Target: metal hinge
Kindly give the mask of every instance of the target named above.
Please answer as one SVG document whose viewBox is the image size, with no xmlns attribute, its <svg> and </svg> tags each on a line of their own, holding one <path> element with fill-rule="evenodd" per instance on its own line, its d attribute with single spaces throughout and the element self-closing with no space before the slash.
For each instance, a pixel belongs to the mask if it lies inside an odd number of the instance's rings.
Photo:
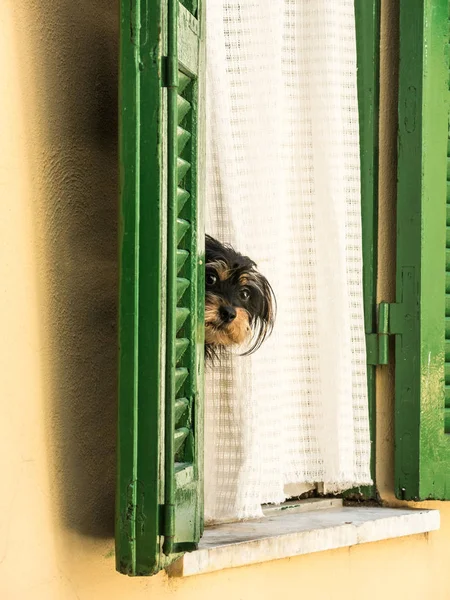
<svg viewBox="0 0 450 600">
<path fill-rule="evenodd" d="M 159 535 L 164 536 L 165 540 L 168 538 L 173 539 L 175 534 L 175 506 L 172 504 L 160 504 L 158 508 L 159 508 Z"/>
<path fill-rule="evenodd" d="M 163 87 L 172 88 L 177 88 L 179 83 L 178 78 L 178 57 L 162 56 L 161 59 L 162 85 Z"/>
<path fill-rule="evenodd" d="M 391 336 L 402 334 L 404 329 L 405 311 L 405 307 L 403 303 L 393 303 L 381 302 L 378 306 L 377 331 L 366 335 L 367 365 L 385 365 L 389 364 L 390 355 L 389 350 L 389 340 Z"/>
</svg>

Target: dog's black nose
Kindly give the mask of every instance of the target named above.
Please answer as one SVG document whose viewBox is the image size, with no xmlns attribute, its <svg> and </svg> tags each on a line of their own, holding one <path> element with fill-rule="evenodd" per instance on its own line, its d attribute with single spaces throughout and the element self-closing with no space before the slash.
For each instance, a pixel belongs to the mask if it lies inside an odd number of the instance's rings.
<svg viewBox="0 0 450 600">
<path fill-rule="evenodd" d="M 220 316 L 225 323 L 229 323 L 235 319 L 236 315 L 236 310 L 231 306 L 222 306 L 220 309 Z"/>
</svg>

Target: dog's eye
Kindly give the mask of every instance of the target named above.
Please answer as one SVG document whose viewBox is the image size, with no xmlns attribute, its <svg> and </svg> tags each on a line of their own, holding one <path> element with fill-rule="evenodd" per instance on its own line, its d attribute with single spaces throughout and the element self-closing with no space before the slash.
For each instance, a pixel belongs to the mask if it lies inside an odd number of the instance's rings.
<svg viewBox="0 0 450 600">
<path fill-rule="evenodd" d="M 246 301 L 250 298 L 250 293 L 248 289 L 246 288 L 241 288 L 241 289 L 239 292 L 239 296 L 241 300 Z"/>
<path fill-rule="evenodd" d="M 214 286 L 217 282 L 217 277 L 215 274 L 211 273 L 207 273 L 205 277 L 206 284 L 209 286 Z"/>
</svg>

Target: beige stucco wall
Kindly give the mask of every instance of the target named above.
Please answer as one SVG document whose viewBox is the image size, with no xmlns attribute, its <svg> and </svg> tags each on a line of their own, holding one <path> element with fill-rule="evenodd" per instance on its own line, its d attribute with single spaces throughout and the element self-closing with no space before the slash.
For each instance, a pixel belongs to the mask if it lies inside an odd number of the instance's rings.
<svg viewBox="0 0 450 600">
<path fill-rule="evenodd" d="M 186 600 L 244 600 L 302 596 L 333 599 L 450 598 L 446 585 L 450 546 L 450 506 L 432 503 L 443 511 L 441 532 L 295 558 L 183 580 L 169 580 L 164 573 L 149 579 L 132 580 L 114 573 L 113 520 L 116 366 L 117 229 L 116 106 L 117 4 L 110 0 L 3 0 L 0 4 L 0 193 L 0 416 L 0 599 L 5 600 L 103 600 L 152 598 Z M 389 256 L 393 238 L 391 205 L 395 190 L 395 9 L 395 0 L 385 0 L 383 23 L 383 81 L 381 143 L 381 166 L 380 299 L 391 299 L 393 270 Z M 378 438 L 379 458 L 378 476 L 383 497 L 392 500 L 392 375 L 387 368 L 379 376 Z"/>
</svg>

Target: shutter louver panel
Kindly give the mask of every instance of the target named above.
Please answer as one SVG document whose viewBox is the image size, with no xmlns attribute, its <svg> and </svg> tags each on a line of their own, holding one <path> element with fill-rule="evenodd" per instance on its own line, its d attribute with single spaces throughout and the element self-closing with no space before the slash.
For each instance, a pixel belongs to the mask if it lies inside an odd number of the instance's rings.
<svg viewBox="0 0 450 600">
<path fill-rule="evenodd" d="M 169 199 L 168 248 L 168 268 L 172 264 L 170 256 L 174 256 L 175 272 L 168 271 L 167 311 L 175 310 L 175 327 L 168 318 L 166 366 L 168 370 L 166 378 L 166 436 L 173 436 L 172 448 L 165 447 L 165 501 L 169 516 L 174 522 L 170 525 L 166 523 L 163 550 L 169 557 L 174 552 L 191 548 L 200 537 L 203 525 L 202 504 L 201 459 L 202 433 L 200 429 L 201 399 L 199 391 L 202 385 L 203 343 L 203 327 L 204 281 L 200 271 L 199 252 L 198 133 L 198 96 L 199 92 L 198 69 L 198 41 L 199 23 L 182 4 L 178 2 L 178 52 L 177 57 L 178 65 L 176 97 L 169 95 L 169 124 L 168 135 L 170 139 L 168 162 L 175 166 L 168 180 Z M 175 89 L 169 89 L 168 94 L 175 94 Z M 170 156 L 171 147 L 177 156 Z"/>
<path fill-rule="evenodd" d="M 395 488 L 397 497 L 405 500 L 450 499 L 450 316 L 450 277 L 449 112 L 449 0 L 400 0 L 400 53 L 397 218 L 397 286 L 396 303 L 391 305 L 390 328 L 395 335 Z"/>
<path fill-rule="evenodd" d="M 191 81 L 187 76 L 179 72 L 178 100 L 177 104 L 178 112 L 178 125 L 183 124 L 184 128 L 178 126 L 177 130 L 178 146 L 178 180 L 177 197 L 180 189 L 189 194 L 187 202 L 178 212 L 177 223 L 177 249 L 183 249 L 189 254 L 195 251 L 190 233 L 191 221 L 184 217 L 191 217 L 195 212 L 191 204 L 196 198 L 188 192 L 191 166 L 191 147 L 187 145 L 191 138 L 192 118 L 191 105 L 187 98 Z M 192 391 L 195 387 L 190 380 L 192 375 L 188 369 L 191 362 L 190 352 L 192 348 L 196 348 L 190 342 L 189 337 L 195 326 L 193 319 L 195 315 L 195 307 L 191 307 L 191 295 L 183 293 L 178 299 L 176 312 L 184 314 L 183 329 L 177 324 L 177 337 L 176 344 L 182 344 L 187 349 L 177 360 L 176 375 L 179 382 L 182 372 L 184 376 L 178 386 L 174 404 L 178 404 L 182 395 L 184 410 L 175 417 L 175 455 L 178 457 L 183 454 L 184 444 L 191 428 L 193 395 Z M 183 275 L 177 279 L 187 283 L 186 289 L 190 286 L 192 281 L 196 276 L 196 270 L 192 271 L 192 261 L 187 261 L 178 271 L 178 275 Z M 184 381 L 183 389 L 179 388 Z M 188 396 L 189 400 L 183 396 Z"/>
<path fill-rule="evenodd" d="M 116 569 L 128 575 L 151 575 L 170 564 L 181 552 L 194 548 L 202 532 L 202 392 L 204 349 L 204 280 L 202 268 L 204 257 L 204 235 L 200 197 L 202 161 L 198 159 L 203 111 L 199 59 L 202 55 L 197 3 L 186 0 L 187 9 L 175 0 L 121 0 L 120 131 L 121 256 L 120 275 L 120 314 L 118 460 L 116 516 Z"/>
</svg>

